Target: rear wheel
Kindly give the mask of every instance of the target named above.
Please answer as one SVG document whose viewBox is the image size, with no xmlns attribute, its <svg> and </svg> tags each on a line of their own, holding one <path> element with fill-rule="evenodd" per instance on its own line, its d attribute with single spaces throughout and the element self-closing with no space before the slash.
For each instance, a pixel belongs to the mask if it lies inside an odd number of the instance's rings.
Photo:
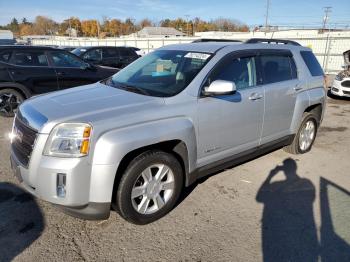
<svg viewBox="0 0 350 262">
<path fill-rule="evenodd" d="M 122 177 L 117 190 L 116 201 L 117 208 L 121 216 L 125 219 L 136 224 L 146 224 L 154 221 L 162 217 L 170 211 L 176 203 L 181 192 L 183 184 L 183 173 L 181 165 L 173 155 L 162 151 L 152 150 L 141 154 L 132 161 L 127 168 Z"/>
<path fill-rule="evenodd" d="M 24 100 L 24 98 L 22 94 L 21 94 L 17 91 L 13 89 L 1 89 L 0 92 L 0 114 L 1 116 L 10 117 L 14 116 L 17 111 L 18 107 Z"/>
<path fill-rule="evenodd" d="M 318 127 L 317 123 L 317 118 L 314 114 L 310 113 L 304 113 L 303 119 L 298 131 L 294 138 L 292 144 L 284 148 L 286 152 L 294 154 L 302 154 L 307 152 L 310 151 L 315 140 L 317 132 Z"/>
</svg>

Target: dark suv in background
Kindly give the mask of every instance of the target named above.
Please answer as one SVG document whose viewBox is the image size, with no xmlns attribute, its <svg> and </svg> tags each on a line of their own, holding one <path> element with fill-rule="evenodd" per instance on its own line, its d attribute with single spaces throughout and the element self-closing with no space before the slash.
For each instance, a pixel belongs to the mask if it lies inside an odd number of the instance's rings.
<svg viewBox="0 0 350 262">
<path fill-rule="evenodd" d="M 119 70 L 114 68 L 101 67 L 87 63 L 75 55 L 67 51 L 50 47 L 18 46 L 0 46 L 0 115 L 7 116 L 13 116 L 19 104 L 25 99 L 35 95 L 69 88 L 94 83 L 102 79 L 109 77 Z"/>
<path fill-rule="evenodd" d="M 111 66 L 109 67 L 123 68 L 140 57 L 132 47 L 116 47 L 98 46 L 93 47 L 83 47 L 77 48 L 70 52 L 80 57 L 85 61 L 96 65 Z"/>
</svg>

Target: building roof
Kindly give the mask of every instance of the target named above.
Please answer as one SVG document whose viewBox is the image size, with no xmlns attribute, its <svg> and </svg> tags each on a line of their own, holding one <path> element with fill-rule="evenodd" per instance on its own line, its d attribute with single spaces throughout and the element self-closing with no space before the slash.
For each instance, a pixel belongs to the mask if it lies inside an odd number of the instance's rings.
<svg viewBox="0 0 350 262">
<path fill-rule="evenodd" d="M 187 34 L 182 33 L 182 32 L 171 27 L 145 27 L 137 33 L 137 35 L 142 36 L 184 36 Z"/>
</svg>

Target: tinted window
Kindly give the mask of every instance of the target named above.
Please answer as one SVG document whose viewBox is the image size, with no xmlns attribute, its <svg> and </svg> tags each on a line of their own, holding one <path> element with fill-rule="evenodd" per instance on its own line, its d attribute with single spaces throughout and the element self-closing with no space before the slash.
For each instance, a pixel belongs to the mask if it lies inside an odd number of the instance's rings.
<svg viewBox="0 0 350 262">
<path fill-rule="evenodd" d="M 119 56 L 118 51 L 116 48 L 105 48 L 107 49 L 103 49 L 103 57 L 106 58 L 110 58 L 117 57 Z"/>
<path fill-rule="evenodd" d="M 310 51 L 301 51 L 300 53 L 312 76 L 323 76 L 324 74 L 323 70 L 320 65 L 313 53 Z"/>
<path fill-rule="evenodd" d="M 48 66 L 48 63 L 47 58 L 44 52 L 24 51 L 16 51 L 13 58 L 13 63 L 17 65 L 26 66 Z"/>
<path fill-rule="evenodd" d="M 0 52 L 0 61 L 3 62 L 8 62 L 10 58 L 11 54 L 11 51 L 2 51 L 4 52 Z"/>
<path fill-rule="evenodd" d="M 264 76 L 264 83 L 267 84 L 272 83 L 289 80 L 296 78 L 296 73 L 295 66 L 294 62 L 291 57 L 287 56 L 273 55 L 262 55 L 261 58 L 262 69 Z"/>
<path fill-rule="evenodd" d="M 71 52 L 76 55 L 79 56 L 87 51 L 87 49 L 85 48 L 77 48 L 71 51 Z"/>
<path fill-rule="evenodd" d="M 135 53 L 131 50 L 127 48 L 119 48 L 120 57 L 121 56 L 133 56 L 134 54 Z"/>
<path fill-rule="evenodd" d="M 52 59 L 53 61 L 53 65 L 57 67 L 77 67 L 77 68 L 85 66 L 85 63 L 67 52 L 51 52 Z"/>
<path fill-rule="evenodd" d="M 84 54 L 83 58 L 87 60 L 96 61 L 100 61 L 102 58 L 102 49 L 93 49 L 88 51 Z"/>
<path fill-rule="evenodd" d="M 235 58 L 225 62 L 225 63 L 218 68 L 217 73 L 214 73 L 214 76 L 210 78 L 211 83 L 216 80 L 224 80 L 234 82 L 238 90 L 254 86 L 256 85 L 256 79 L 257 79 L 256 75 L 255 58 L 253 57 L 247 57 L 243 58 Z"/>
</svg>

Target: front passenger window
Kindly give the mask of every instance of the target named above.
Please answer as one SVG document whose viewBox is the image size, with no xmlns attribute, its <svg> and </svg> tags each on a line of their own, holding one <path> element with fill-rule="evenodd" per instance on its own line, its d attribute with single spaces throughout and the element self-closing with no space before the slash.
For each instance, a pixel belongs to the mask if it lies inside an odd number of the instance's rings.
<svg viewBox="0 0 350 262">
<path fill-rule="evenodd" d="M 51 56 L 53 61 L 53 65 L 57 67 L 65 67 L 80 68 L 85 66 L 85 63 L 67 52 L 51 52 Z"/>
<path fill-rule="evenodd" d="M 225 62 L 220 68 L 216 74 L 209 80 L 212 82 L 216 80 L 224 80 L 234 82 L 236 86 L 237 90 L 241 90 L 250 87 L 256 86 L 257 80 L 256 74 L 255 57 L 246 57 L 242 58 L 234 58 Z"/>
</svg>

